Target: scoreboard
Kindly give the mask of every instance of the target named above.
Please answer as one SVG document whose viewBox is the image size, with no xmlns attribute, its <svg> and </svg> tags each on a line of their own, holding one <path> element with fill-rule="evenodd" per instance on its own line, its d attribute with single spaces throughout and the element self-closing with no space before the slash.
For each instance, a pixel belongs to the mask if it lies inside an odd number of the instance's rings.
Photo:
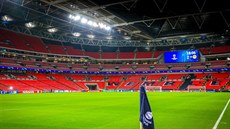
<svg viewBox="0 0 230 129">
<path fill-rule="evenodd" d="M 164 62 L 167 63 L 177 63 L 192 62 L 198 62 L 199 60 L 199 51 L 197 50 L 180 50 L 182 51 L 166 52 L 164 54 Z"/>
</svg>

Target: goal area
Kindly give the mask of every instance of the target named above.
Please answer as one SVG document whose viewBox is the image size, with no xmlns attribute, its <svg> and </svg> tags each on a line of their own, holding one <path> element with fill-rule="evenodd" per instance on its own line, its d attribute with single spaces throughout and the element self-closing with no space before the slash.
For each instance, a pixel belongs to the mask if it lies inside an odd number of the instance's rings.
<svg viewBox="0 0 230 129">
<path fill-rule="evenodd" d="M 146 86 L 146 90 L 152 92 L 162 92 L 162 86 Z"/>
<path fill-rule="evenodd" d="M 204 86 L 195 86 L 191 85 L 187 87 L 188 92 L 206 92 L 206 87 Z"/>
</svg>

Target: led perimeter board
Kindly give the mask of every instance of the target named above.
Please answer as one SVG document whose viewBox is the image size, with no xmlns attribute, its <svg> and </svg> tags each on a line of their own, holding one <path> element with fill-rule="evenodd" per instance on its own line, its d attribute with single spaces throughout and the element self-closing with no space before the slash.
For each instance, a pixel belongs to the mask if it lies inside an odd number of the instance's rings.
<svg viewBox="0 0 230 129">
<path fill-rule="evenodd" d="M 199 51 L 197 50 L 180 50 L 182 51 L 166 52 L 164 54 L 164 62 L 167 63 L 178 63 L 193 62 L 198 62 L 199 60 Z"/>
</svg>

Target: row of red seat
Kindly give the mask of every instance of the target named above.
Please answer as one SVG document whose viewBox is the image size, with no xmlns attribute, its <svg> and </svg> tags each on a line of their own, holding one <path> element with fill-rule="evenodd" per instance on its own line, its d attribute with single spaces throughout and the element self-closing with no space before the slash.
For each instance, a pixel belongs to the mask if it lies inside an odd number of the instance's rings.
<svg viewBox="0 0 230 129">
<path fill-rule="evenodd" d="M 71 66 L 73 70 L 86 70 L 82 67 L 85 66 L 87 66 L 88 70 L 91 71 L 96 71 L 100 70 L 97 68 L 102 67 L 103 69 L 103 71 L 114 71 L 115 69 L 115 67 L 119 67 L 119 71 L 131 71 L 133 70 L 132 66 L 136 66 L 137 67 L 136 70 L 141 71 L 145 71 L 150 69 L 150 66 L 154 66 L 154 70 L 168 70 L 168 66 L 171 66 L 171 70 L 184 70 L 186 69 L 186 65 L 189 64 L 191 65 L 190 69 L 204 69 L 206 68 L 206 64 L 210 64 L 209 68 L 226 68 L 228 60 L 220 61 L 199 62 L 195 63 L 187 63 L 163 64 L 87 64 L 89 65 L 81 64 L 62 63 L 42 62 L 36 61 L 30 60 L 32 61 L 18 59 L 10 58 L 0 58 L 0 65 L 13 66 L 18 67 L 37 68 L 41 67 L 36 64 L 40 64 L 43 69 L 55 69 L 54 66 L 56 66 L 56 69 L 63 70 L 69 70 L 70 65 Z M 20 63 L 26 64 L 26 66 L 21 66 Z"/>
<path fill-rule="evenodd" d="M 211 73 L 201 74 L 196 74 L 195 73 L 196 77 L 197 78 L 192 80 L 192 84 L 188 87 L 191 89 L 203 89 L 201 88 L 208 90 L 217 90 L 226 89 L 230 89 L 230 87 L 228 87 L 228 86 L 230 82 L 230 73 L 229 72 L 225 73 L 213 73 L 209 74 Z"/>
<path fill-rule="evenodd" d="M 217 90 L 215 91 L 224 90 L 230 90 L 230 84 L 229 86 L 230 80 L 229 78 L 225 79 L 221 79 L 215 80 L 211 79 L 207 81 L 203 80 L 193 80 L 191 86 L 190 84 L 188 88 L 190 89 L 203 90 L 201 89 L 212 90 Z M 212 83 L 215 82 L 219 82 L 215 84 Z"/>
<path fill-rule="evenodd" d="M 59 42 L 54 43 L 56 44 L 52 44 L 44 43 L 40 38 L 32 36 L 30 36 L 6 30 L 0 29 L 0 46 L 4 47 L 13 48 L 30 51 L 58 54 L 68 55 L 87 56 L 98 59 L 131 59 L 152 58 L 156 58 L 161 55 L 164 51 L 146 52 L 101 52 L 103 53 L 97 52 L 91 52 L 83 51 L 72 46 L 66 46 Z M 209 54 L 228 53 L 230 52 L 230 46 L 217 46 L 219 47 L 207 48 L 200 48 L 201 53 L 205 55 Z"/>
<path fill-rule="evenodd" d="M 96 90 L 105 90 L 103 89 L 112 90 L 139 90 L 140 85 L 144 84 L 148 87 L 160 87 L 164 90 L 178 90 L 184 82 L 182 78 L 189 75 L 185 74 L 170 74 L 166 75 L 162 74 L 144 75 L 130 75 L 126 76 L 116 75 L 109 75 L 105 76 L 101 75 L 100 76 L 92 75 L 88 75 L 62 74 L 50 74 L 32 73 L 28 73 L 24 75 L 19 75 L 15 74 L 14 77 L 16 78 L 9 78 L 9 74 L 5 75 L 1 74 L 0 79 L 0 90 L 18 90 L 19 92 L 26 91 L 42 91 L 61 90 L 78 91 L 85 90 L 89 90 L 89 86 L 96 86 Z M 208 90 L 213 90 L 230 89 L 230 72 L 224 73 L 194 74 L 197 78 L 192 80 L 192 83 L 190 84 L 190 88 L 193 87 L 198 89 L 204 88 Z M 207 75 L 212 78 L 206 78 Z M 14 89 L 10 89 L 11 86 Z"/>
<path fill-rule="evenodd" d="M 207 55 L 212 54 L 216 54 L 225 53 L 230 51 L 230 46 L 219 46 L 215 47 L 210 47 L 202 48 L 198 49 L 200 50 L 202 54 Z"/>
<path fill-rule="evenodd" d="M 0 38 L 1 36 L 0 40 L 1 44 L 0 45 L 6 47 L 19 49 L 23 50 L 32 51 L 38 52 L 49 53 L 45 45 L 40 38 L 17 33 L 11 31 L 0 29 Z"/>
<path fill-rule="evenodd" d="M 47 44 L 43 42 L 40 38 L 17 33 L 11 31 L 0 29 L 0 46 L 11 48 L 14 48 L 23 50 L 39 52 L 48 53 L 59 54 L 68 55 L 87 56 L 98 59 L 125 59 L 144 58 L 150 58 L 154 57 L 155 58 L 164 52 L 155 52 L 155 54 L 152 52 L 135 52 L 137 53 L 131 52 L 101 52 L 103 53 L 95 52 L 86 52 L 75 48 L 71 46 L 65 46 L 62 44 L 58 42 L 55 44 Z"/>
</svg>

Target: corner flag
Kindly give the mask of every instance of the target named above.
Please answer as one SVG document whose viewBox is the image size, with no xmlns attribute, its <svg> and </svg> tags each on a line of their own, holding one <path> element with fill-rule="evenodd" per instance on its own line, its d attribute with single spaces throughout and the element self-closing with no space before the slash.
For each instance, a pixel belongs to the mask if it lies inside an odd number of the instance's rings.
<svg viewBox="0 0 230 129">
<path fill-rule="evenodd" d="M 154 129 L 154 123 L 152 114 L 151 109 L 146 93 L 145 87 L 143 86 L 141 86 L 140 89 L 140 115 L 141 129 Z"/>
</svg>

